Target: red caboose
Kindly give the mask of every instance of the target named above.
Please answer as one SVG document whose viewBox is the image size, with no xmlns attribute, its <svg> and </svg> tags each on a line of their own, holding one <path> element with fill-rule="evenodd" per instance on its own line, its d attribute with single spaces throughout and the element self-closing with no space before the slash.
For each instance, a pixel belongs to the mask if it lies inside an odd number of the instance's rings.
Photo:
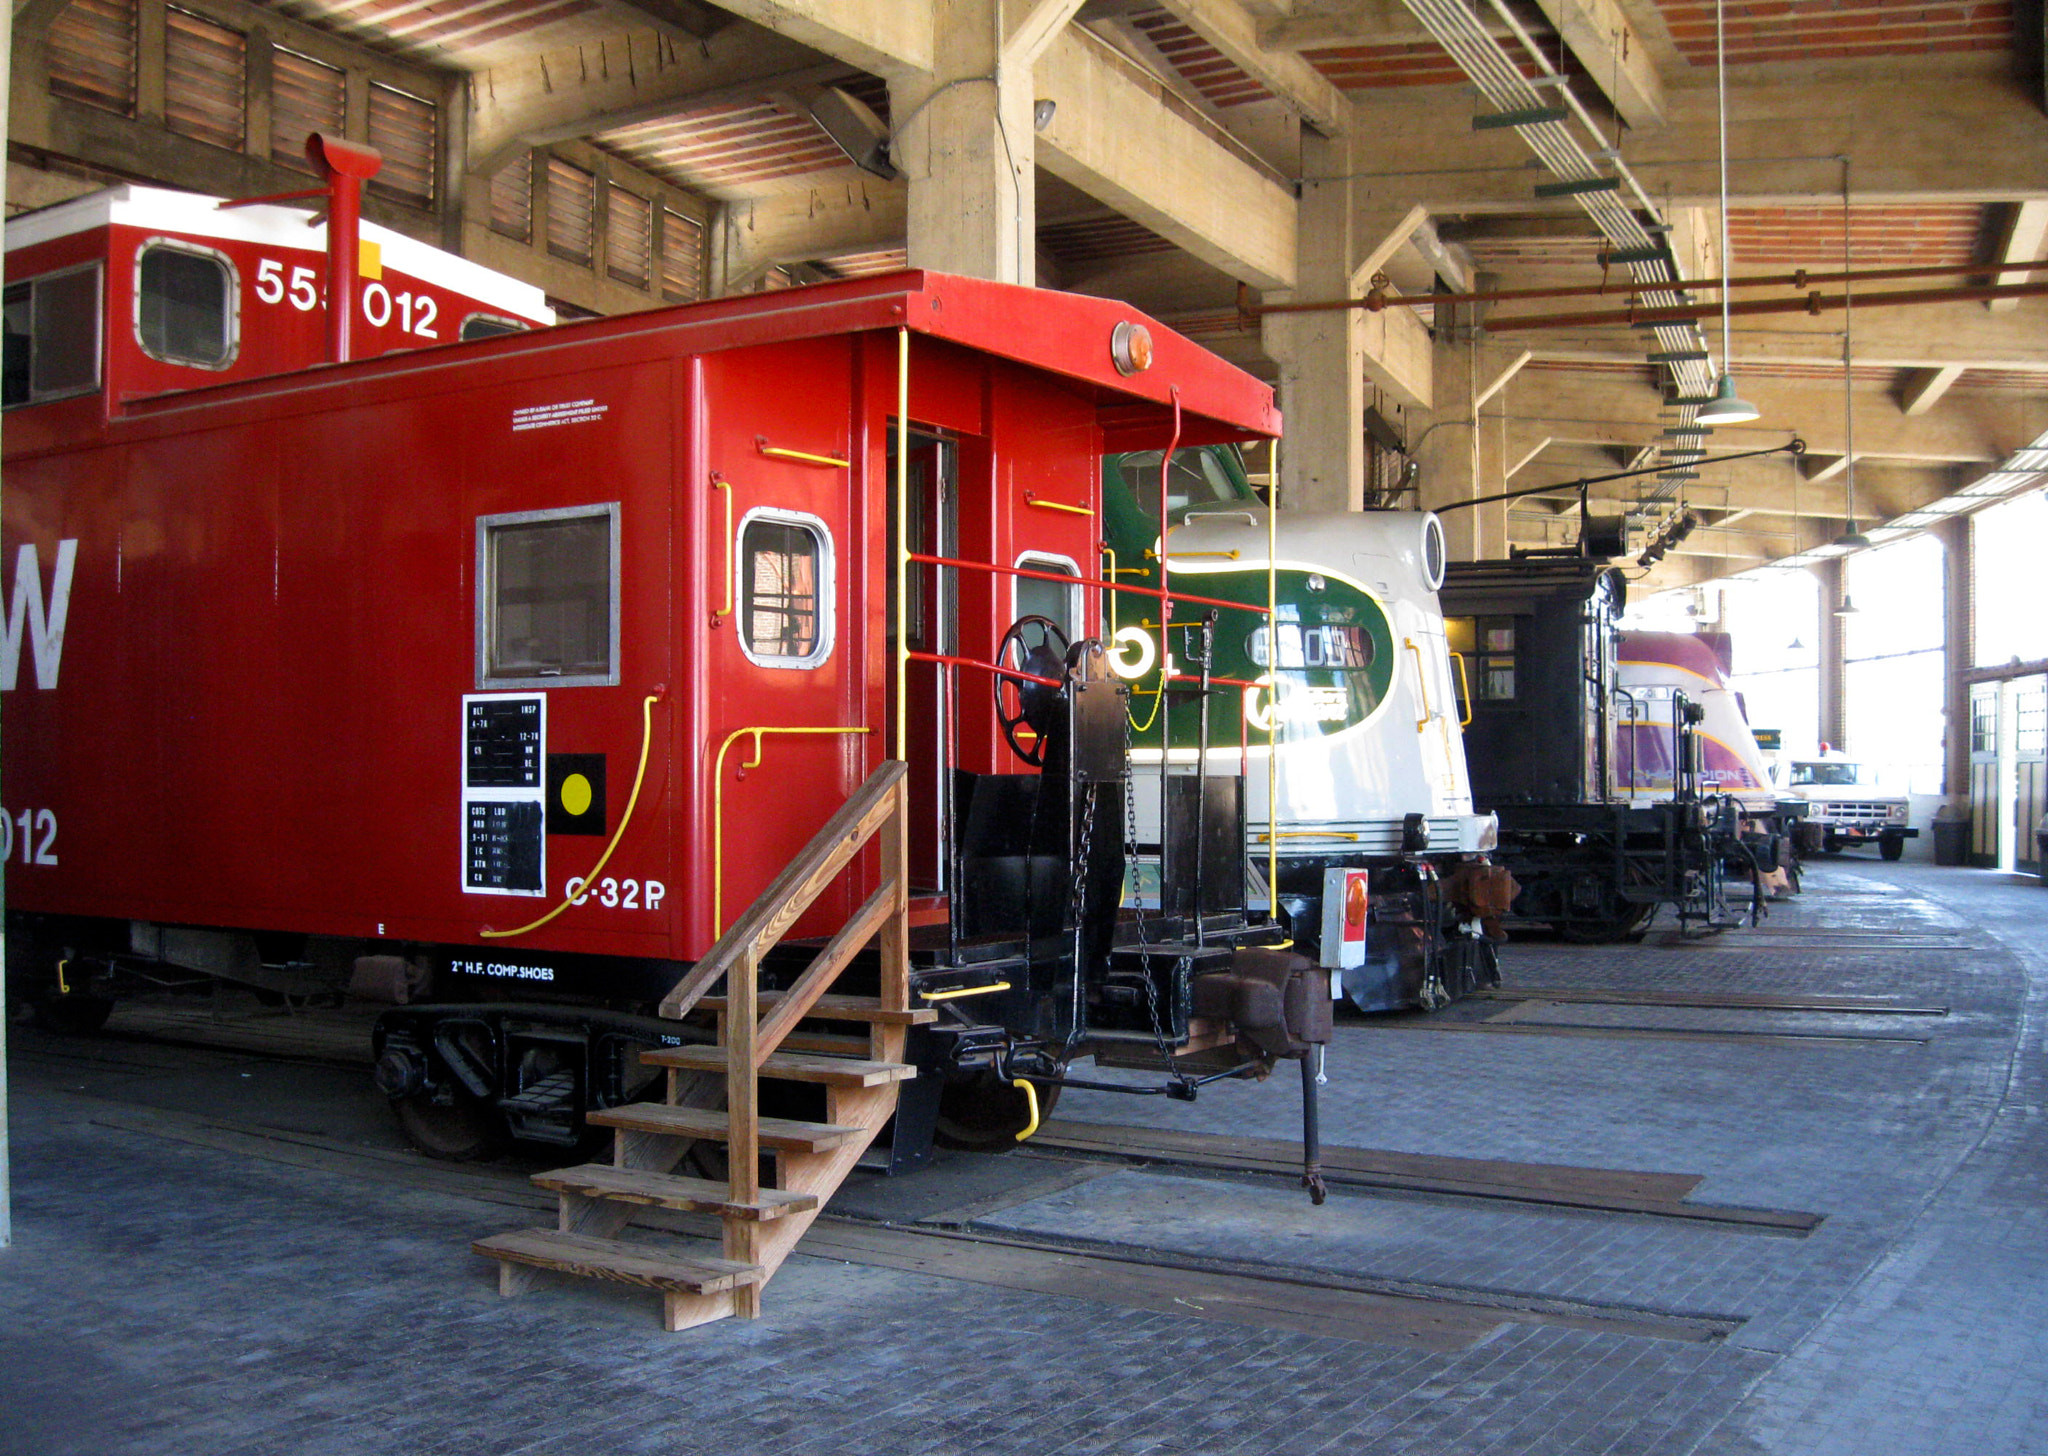
<svg viewBox="0 0 2048 1456">
<path fill-rule="evenodd" d="M 379 1074 L 416 1133 L 455 1152 L 491 1113 L 525 1136 L 566 1144 L 643 1076 L 630 1052 L 688 1034 L 647 1014 L 885 760 L 907 763 L 909 881 L 925 912 L 912 970 L 927 996 L 982 992 L 924 1054 L 957 1087 L 1056 1084 L 1071 1058 L 1119 1037 L 1171 1055 L 1230 1002 L 1234 952 L 1274 937 L 1248 899 L 1217 816 L 1242 815 L 1242 794 L 1182 794 L 1162 846 L 1128 844 L 1122 696 L 1089 650 L 1102 572 L 1097 492 L 1103 453 L 1273 434 L 1270 390 L 1118 303 L 913 272 L 432 347 L 475 330 L 544 320 L 538 298 L 433 250 L 393 244 L 357 296 L 359 352 L 403 351 L 322 366 L 317 230 L 296 259 L 276 250 L 277 218 L 132 189 L 9 224 L 5 556 L 12 568 L 5 647 L 9 912 L 16 967 L 50 1010 L 90 1020 L 131 975 L 211 974 L 261 985 L 355 976 L 428 1001 L 387 1015 Z M 881 875 L 873 850 L 819 898 L 794 933 L 827 935 L 856 912 Z M 1156 891 L 1149 924 L 1116 909 L 1138 858 L 1194 872 L 1193 899 Z"/>
</svg>

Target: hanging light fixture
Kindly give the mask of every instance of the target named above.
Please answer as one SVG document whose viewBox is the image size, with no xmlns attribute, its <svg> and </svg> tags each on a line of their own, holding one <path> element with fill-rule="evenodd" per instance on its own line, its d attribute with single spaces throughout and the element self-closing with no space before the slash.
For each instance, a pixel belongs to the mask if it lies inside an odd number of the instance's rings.
<svg viewBox="0 0 2048 1456">
<path fill-rule="evenodd" d="M 1696 410 L 1695 421 L 1709 425 L 1744 423 L 1760 418 L 1759 408 L 1738 395 L 1732 375 L 1732 347 L 1730 333 L 1730 275 L 1728 211 L 1728 163 L 1724 0 L 1716 0 L 1717 89 L 1719 109 L 1721 288 L 1724 366 L 1711 399 Z"/>
<path fill-rule="evenodd" d="M 1872 540 L 1859 529 L 1855 500 L 1855 461 L 1853 422 L 1853 326 L 1852 289 L 1848 274 L 1851 256 L 1850 237 L 1850 163 L 1846 155 L 1843 160 L 1843 270 L 1844 341 L 1843 348 L 1845 437 L 1845 486 L 1847 529 L 1833 544 L 1846 549 L 1862 549 L 1872 545 Z M 1851 611 L 1845 596 L 1844 605 L 1838 615 Z"/>
<path fill-rule="evenodd" d="M 1859 609 L 1855 608 L 1850 597 L 1845 593 L 1839 605 L 1833 609 L 1833 615 L 1839 618 L 1859 614 Z"/>
</svg>

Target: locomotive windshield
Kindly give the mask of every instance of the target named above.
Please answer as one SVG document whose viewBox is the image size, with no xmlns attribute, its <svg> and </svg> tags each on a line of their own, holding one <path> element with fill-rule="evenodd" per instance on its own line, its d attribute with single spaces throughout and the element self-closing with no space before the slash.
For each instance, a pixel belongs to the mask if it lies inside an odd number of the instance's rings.
<svg viewBox="0 0 2048 1456">
<path fill-rule="evenodd" d="M 1168 472 L 1167 499 L 1169 514 L 1210 505 L 1260 503 L 1237 468 L 1234 450 L 1227 462 L 1221 450 L 1195 448 L 1176 450 Z M 1118 457 L 1122 475 L 1140 510 L 1148 519 L 1156 518 L 1161 450 L 1128 453 Z"/>
</svg>

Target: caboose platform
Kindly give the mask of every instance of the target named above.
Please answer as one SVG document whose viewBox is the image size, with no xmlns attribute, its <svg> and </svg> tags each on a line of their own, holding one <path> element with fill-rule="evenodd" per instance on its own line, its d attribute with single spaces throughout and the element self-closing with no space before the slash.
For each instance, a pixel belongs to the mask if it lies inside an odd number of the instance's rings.
<svg viewBox="0 0 2048 1456">
<path fill-rule="evenodd" d="M 10 1027 L 16 1245 L 0 1258 L 0 1456 L 341 1453 L 1032 1453 L 1543 1453 L 1990 1456 L 2048 1450 L 2048 963 L 2048 891 L 2032 878 L 1844 857 L 1812 866 L 1805 894 L 1756 930 L 1600 949 L 1518 941 L 1503 955 L 1503 992 L 1435 1015 L 1339 1021 L 1322 1109 L 1330 1201 L 1315 1209 L 1297 1187 L 1293 1080 L 1206 1088 L 1195 1105 L 1071 1090 L 1035 1143 L 1011 1157 L 948 1156 L 913 1178 L 851 1180 L 784 1268 L 761 1318 L 663 1334 L 641 1301 L 553 1277 L 529 1298 L 505 1302 L 470 1241 L 553 1210 L 526 1175 L 549 1163 L 433 1164 L 406 1149 L 366 1074 L 366 1022 L 353 1013 L 125 1006 L 95 1039 Z M 657 1216 L 688 1227 L 688 1200 Z"/>
</svg>

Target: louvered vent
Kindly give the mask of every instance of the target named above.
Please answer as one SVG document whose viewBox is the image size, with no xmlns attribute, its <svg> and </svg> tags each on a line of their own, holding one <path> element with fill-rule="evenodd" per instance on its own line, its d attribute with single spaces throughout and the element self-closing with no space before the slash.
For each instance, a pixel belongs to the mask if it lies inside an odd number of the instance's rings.
<svg viewBox="0 0 2048 1456">
<path fill-rule="evenodd" d="M 240 152 L 245 140 L 246 43 L 243 35 L 195 14 L 167 6 L 165 46 L 165 119 L 168 130 L 223 148 Z"/>
<path fill-rule="evenodd" d="M 280 47 L 273 52 L 271 151 L 273 162 L 311 174 L 314 169 L 305 157 L 304 148 L 308 135 L 317 131 L 340 137 L 345 123 L 345 73 L 340 69 Z"/>
<path fill-rule="evenodd" d="M 664 207 L 662 211 L 661 272 L 662 292 L 665 299 L 675 302 L 695 302 L 703 296 L 703 228 L 696 220 Z"/>
<path fill-rule="evenodd" d="M 653 211 L 652 202 L 614 184 L 608 187 L 607 248 L 607 271 L 614 280 L 644 288 L 650 280 L 653 251 Z"/>
<path fill-rule="evenodd" d="M 530 242 L 532 235 L 531 221 L 533 172 L 531 152 L 526 152 L 518 161 L 503 168 L 492 178 L 489 197 L 489 225 L 492 231 L 520 242 Z"/>
<path fill-rule="evenodd" d="M 50 22 L 46 43 L 50 91 L 55 96 L 132 117 L 135 109 L 137 60 L 137 0 L 73 0 Z"/>
<path fill-rule="evenodd" d="M 548 201 L 547 218 L 547 244 L 551 253 L 568 261 L 589 265 L 592 255 L 595 175 L 558 158 L 549 156 L 547 170 Z"/>
<path fill-rule="evenodd" d="M 383 155 L 383 165 L 369 183 L 369 190 L 414 207 L 430 207 L 434 203 L 437 143 L 437 108 L 435 103 L 374 82 L 369 86 L 368 123 L 370 144 Z"/>
</svg>

